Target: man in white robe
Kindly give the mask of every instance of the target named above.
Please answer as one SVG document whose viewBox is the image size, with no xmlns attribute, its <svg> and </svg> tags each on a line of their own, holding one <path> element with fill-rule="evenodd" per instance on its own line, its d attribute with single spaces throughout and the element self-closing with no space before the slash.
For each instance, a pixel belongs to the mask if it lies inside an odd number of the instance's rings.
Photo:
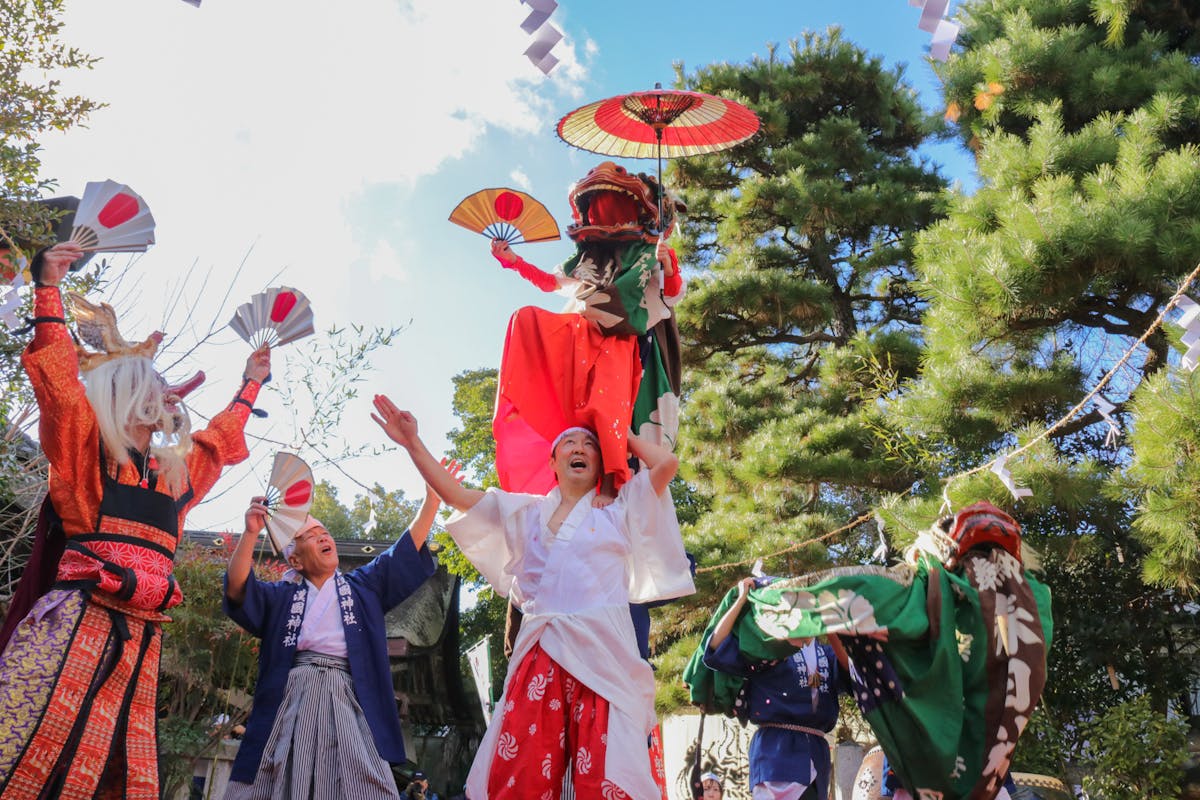
<svg viewBox="0 0 1200 800">
<path fill-rule="evenodd" d="M 621 488 L 614 502 L 595 495 L 602 462 L 594 433 L 582 428 L 567 429 L 556 441 L 550 455 L 559 486 L 544 496 L 463 488 L 428 451 L 417 434 L 417 420 L 382 396 L 376 396 L 374 417 L 392 440 L 406 449 L 423 478 L 457 513 L 445 524 L 457 544 L 499 595 L 512 598 L 525 614 L 505 682 L 505 691 L 468 776 L 467 795 L 473 800 L 510 800 L 558 796 L 565 770 L 570 770 L 577 800 L 660 800 L 661 794 L 652 776 L 646 740 L 655 725 L 653 671 L 639 655 L 628 604 L 670 599 L 695 592 L 668 486 L 679 461 L 666 449 L 628 434 L 629 452 L 643 461 L 646 467 Z"/>
</svg>

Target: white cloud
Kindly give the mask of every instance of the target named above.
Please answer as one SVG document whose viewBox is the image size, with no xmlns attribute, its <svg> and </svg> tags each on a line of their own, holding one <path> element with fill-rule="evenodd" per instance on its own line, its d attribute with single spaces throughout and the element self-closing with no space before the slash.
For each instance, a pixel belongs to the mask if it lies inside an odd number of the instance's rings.
<svg viewBox="0 0 1200 800">
<path fill-rule="evenodd" d="M 361 0 L 349 3 L 273 2 L 208 2 L 200 9 L 161 0 L 132 0 L 122 3 L 76 3 L 68 17 L 67 37 L 103 60 L 89 76 L 68 76 L 69 86 L 110 104 L 94 116 L 90 128 L 47 143 L 46 173 L 61 177 L 64 193 L 77 193 L 86 178 L 109 177 L 126 182 L 146 197 L 161 224 L 159 242 L 211 257 L 229 258 L 229 251 L 213 252 L 222 243 L 238 253 L 258 237 L 262 253 L 287 261 L 345 259 L 355 246 L 343 221 L 348 200 L 368 184 L 409 183 L 468 151 L 489 126 L 531 134 L 552 122 L 541 74 L 521 55 L 527 38 L 519 28 L 521 5 L 482 0 L 468 2 Z M 569 46 L 561 42 L 555 50 L 577 68 Z"/>
<path fill-rule="evenodd" d="M 510 177 L 511 181 L 515 186 L 529 192 L 532 187 L 531 181 L 526 173 L 519 168 L 511 170 Z"/>
<path fill-rule="evenodd" d="M 415 261 L 416 242 L 388 238 L 386 215 L 404 215 L 415 183 L 471 152 L 491 128 L 526 137 L 553 128 L 556 97 L 573 96 L 586 75 L 568 38 L 554 47 L 562 63 L 547 80 L 523 55 L 529 38 L 519 27 L 526 10 L 520 3 L 491 0 L 354 0 L 338 4 L 302 0 L 206 0 L 200 9 L 167 0 L 110 0 L 70 5 L 63 39 L 101 60 L 91 72 L 64 74 L 62 89 L 108 103 L 87 126 L 44 141 L 43 175 L 59 179 L 59 194 L 80 194 L 86 181 L 111 178 L 128 184 L 145 198 L 157 220 L 156 245 L 136 262 L 121 288 L 129 302 L 142 304 L 125 316 L 131 336 L 162 326 L 163 300 L 183 283 L 198 327 L 224 323 L 233 307 L 271 283 L 294 285 L 312 296 L 320 328 L 349 321 L 372 326 L 412 316 L 418 295 L 395 293 L 430 263 Z M 209 342 L 196 356 L 211 378 L 195 409 L 211 412 L 236 382 L 244 355 L 239 345 L 217 352 Z M 226 312 L 215 312 L 232 281 Z M 390 317 L 368 316 L 381 306 Z M 207 524 L 203 512 L 188 524 Z M 236 520 L 238 510 L 216 513 Z M 236 342 L 227 332 L 217 342 Z"/>
</svg>

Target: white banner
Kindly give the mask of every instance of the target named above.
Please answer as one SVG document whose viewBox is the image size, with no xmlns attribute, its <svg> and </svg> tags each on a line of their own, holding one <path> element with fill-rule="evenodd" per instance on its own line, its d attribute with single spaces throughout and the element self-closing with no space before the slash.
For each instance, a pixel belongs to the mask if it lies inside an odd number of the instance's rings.
<svg viewBox="0 0 1200 800">
<path fill-rule="evenodd" d="M 490 724 L 490 716 L 492 708 L 492 684 L 489 641 L 490 637 L 486 636 L 466 651 L 466 655 L 474 678 L 477 690 L 482 706 L 485 723 Z"/>
</svg>

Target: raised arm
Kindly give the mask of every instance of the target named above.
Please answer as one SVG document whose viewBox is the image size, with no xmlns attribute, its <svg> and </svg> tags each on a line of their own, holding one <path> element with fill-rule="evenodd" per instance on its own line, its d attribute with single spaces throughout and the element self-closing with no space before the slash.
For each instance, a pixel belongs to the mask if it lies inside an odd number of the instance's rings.
<svg viewBox="0 0 1200 800">
<path fill-rule="evenodd" d="M 426 495 L 420 508 L 409 529 L 410 536 L 415 548 L 419 550 L 426 542 L 442 500 L 433 487 L 426 483 Z M 440 465 L 460 486 L 466 475 L 460 471 L 460 463 L 456 460 L 449 460 L 444 458 L 440 461 Z"/>
<path fill-rule="evenodd" d="M 714 651 L 728 638 L 741 612 L 748 600 L 748 592 L 755 586 L 755 580 L 752 576 L 741 580 L 738 585 L 738 597 L 718 622 L 711 635 L 707 646 L 709 650 Z"/>
<path fill-rule="evenodd" d="M 423 479 L 444 502 L 458 510 L 465 511 L 471 508 L 484 496 L 484 492 L 463 487 L 428 450 L 419 437 L 417 421 L 409 412 L 401 410 L 385 395 L 375 395 L 374 402 L 376 412 L 371 415 L 390 439 L 405 449 Z"/>
<path fill-rule="evenodd" d="M 234 605 L 241 605 L 245 600 L 246 588 L 253 565 L 253 553 L 259 535 L 264 526 L 268 513 L 265 496 L 257 496 L 251 499 L 251 504 L 245 513 L 245 529 L 231 556 L 227 570 L 227 596 Z"/>
<path fill-rule="evenodd" d="M 546 272 L 527 262 L 510 249 L 508 242 L 502 239 L 493 239 L 491 247 L 491 251 L 494 257 L 507 269 L 512 269 L 544 292 L 552 292 L 560 288 L 560 281 L 557 275 Z"/>
<path fill-rule="evenodd" d="M 677 473 L 679 462 L 677 457 L 667 448 L 638 437 L 631 432 L 628 436 L 628 447 L 631 453 L 645 463 L 649 469 L 650 479 L 653 489 L 657 495 L 661 496 Z"/>
<path fill-rule="evenodd" d="M 834 634 L 827 634 L 826 637 L 829 644 L 833 650 L 837 661 L 844 671 L 848 672 L 850 667 L 848 654 L 838 635 Z"/>
</svg>

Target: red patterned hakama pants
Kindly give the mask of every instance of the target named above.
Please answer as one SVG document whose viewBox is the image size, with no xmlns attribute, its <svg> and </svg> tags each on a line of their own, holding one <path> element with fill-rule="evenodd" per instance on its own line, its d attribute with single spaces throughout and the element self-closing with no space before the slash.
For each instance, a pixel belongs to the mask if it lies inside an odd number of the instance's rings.
<svg viewBox="0 0 1200 800">
<path fill-rule="evenodd" d="M 584 685 L 549 657 L 538 644 L 519 663 L 507 686 L 506 709 L 488 779 L 488 800 L 556 800 L 561 792 L 564 776 L 569 766 L 576 800 L 623 800 L 628 797 L 619 787 L 604 778 L 609 708 L 608 702 Z"/>
</svg>

